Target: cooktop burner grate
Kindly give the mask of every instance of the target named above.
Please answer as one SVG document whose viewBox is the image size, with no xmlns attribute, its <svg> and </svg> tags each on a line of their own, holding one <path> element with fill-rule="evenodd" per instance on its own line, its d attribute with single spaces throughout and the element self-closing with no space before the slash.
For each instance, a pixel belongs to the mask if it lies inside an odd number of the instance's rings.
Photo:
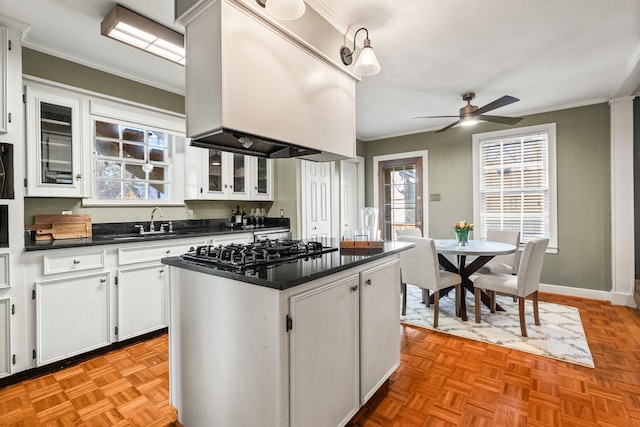
<svg viewBox="0 0 640 427">
<path fill-rule="evenodd" d="M 321 242 L 286 239 L 280 239 L 274 240 L 266 239 L 247 244 L 213 245 L 199 246 L 191 249 L 180 257 L 185 261 L 208 267 L 214 267 L 239 272 L 279 263 L 317 257 L 323 254 L 338 250 L 337 248 L 323 246 Z"/>
</svg>

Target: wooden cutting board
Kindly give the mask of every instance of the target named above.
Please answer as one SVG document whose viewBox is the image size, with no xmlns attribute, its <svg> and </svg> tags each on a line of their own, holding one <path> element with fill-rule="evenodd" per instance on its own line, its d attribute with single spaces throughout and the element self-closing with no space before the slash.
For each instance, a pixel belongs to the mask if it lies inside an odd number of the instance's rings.
<svg viewBox="0 0 640 427">
<path fill-rule="evenodd" d="M 29 229 L 35 230 L 35 241 L 57 239 L 83 238 L 92 236 L 91 215 L 34 215 L 34 225 L 25 226 Z"/>
<path fill-rule="evenodd" d="M 34 224 L 48 224 L 50 225 L 56 223 L 76 223 L 80 222 L 91 223 L 91 215 L 34 215 Z"/>
<path fill-rule="evenodd" d="M 50 226 L 50 228 L 36 228 L 36 240 L 63 239 L 91 237 L 91 223 L 77 222 L 75 223 L 55 223 Z"/>
</svg>

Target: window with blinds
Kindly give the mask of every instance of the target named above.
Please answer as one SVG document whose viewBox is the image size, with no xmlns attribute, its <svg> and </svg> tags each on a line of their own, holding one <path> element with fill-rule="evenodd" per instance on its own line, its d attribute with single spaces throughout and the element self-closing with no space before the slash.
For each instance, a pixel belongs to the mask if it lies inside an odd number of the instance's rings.
<svg viewBox="0 0 640 427">
<path fill-rule="evenodd" d="M 555 127 L 552 136 L 548 128 L 513 134 L 515 130 L 503 135 L 497 132 L 474 136 L 474 155 L 476 159 L 475 174 L 477 192 L 475 220 L 480 226 L 481 238 L 486 237 L 487 230 L 491 229 L 520 231 L 522 242 L 545 237 L 552 238 L 555 221 L 555 190 L 555 184 L 551 178 L 551 148 L 555 149 L 555 144 L 550 144 L 551 136 L 555 141 Z"/>
</svg>

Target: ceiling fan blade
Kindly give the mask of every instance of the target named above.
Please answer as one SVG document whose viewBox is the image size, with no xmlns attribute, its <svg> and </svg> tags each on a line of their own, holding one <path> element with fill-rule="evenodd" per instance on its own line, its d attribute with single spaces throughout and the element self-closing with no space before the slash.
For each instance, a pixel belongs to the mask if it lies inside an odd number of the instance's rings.
<svg viewBox="0 0 640 427">
<path fill-rule="evenodd" d="M 508 117 L 502 116 L 484 115 L 480 115 L 479 118 L 481 120 L 498 123 L 510 125 L 512 125 L 516 124 L 522 120 L 522 117 Z"/>
<path fill-rule="evenodd" d="M 476 115 L 496 109 L 510 104 L 519 101 L 519 99 L 508 95 L 506 95 L 484 106 L 479 108 L 473 112 L 475 116 Z"/>
<path fill-rule="evenodd" d="M 444 116 L 420 116 L 414 117 L 414 119 L 431 118 L 457 118 L 460 116 L 456 115 L 448 115 Z"/>
<path fill-rule="evenodd" d="M 435 133 L 438 133 L 443 132 L 453 127 L 459 123 L 459 120 L 439 130 L 435 131 Z"/>
</svg>

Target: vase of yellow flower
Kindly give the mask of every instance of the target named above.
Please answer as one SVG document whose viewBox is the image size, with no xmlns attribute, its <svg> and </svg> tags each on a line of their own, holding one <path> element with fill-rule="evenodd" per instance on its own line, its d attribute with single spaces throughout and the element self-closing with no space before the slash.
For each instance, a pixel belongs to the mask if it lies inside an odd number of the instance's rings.
<svg viewBox="0 0 640 427">
<path fill-rule="evenodd" d="M 464 220 L 455 224 L 453 227 L 456 234 L 456 238 L 458 246 L 467 246 L 469 238 L 469 232 L 473 230 L 474 224 L 469 224 Z"/>
</svg>

